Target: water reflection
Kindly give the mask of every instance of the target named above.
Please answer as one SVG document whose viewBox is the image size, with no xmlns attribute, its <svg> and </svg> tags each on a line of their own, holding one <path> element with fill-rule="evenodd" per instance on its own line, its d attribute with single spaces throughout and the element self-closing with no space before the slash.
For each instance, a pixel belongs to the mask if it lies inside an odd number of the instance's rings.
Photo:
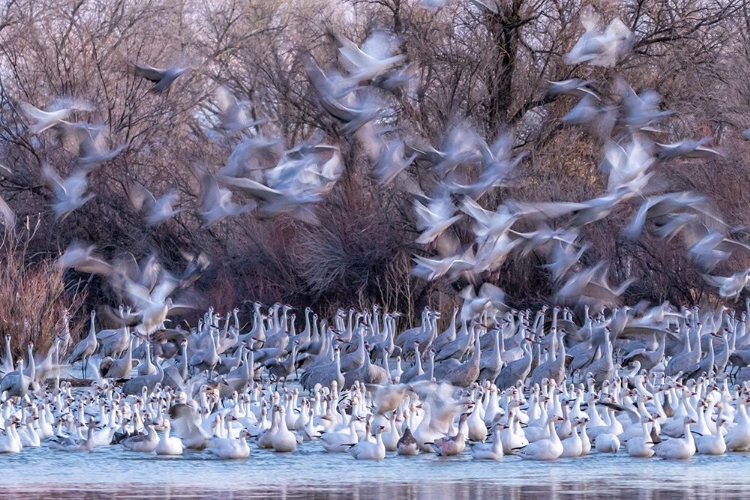
<svg viewBox="0 0 750 500">
<path fill-rule="evenodd" d="M 45 446 L 13 455 L 0 455 L 0 500 L 36 498 L 63 499 L 181 499 L 194 498 L 217 499 L 249 499 L 276 498 L 310 500 L 358 499 L 362 500 L 441 499 L 453 500 L 514 499 L 630 499 L 655 500 L 668 499 L 749 498 L 750 478 L 745 472 L 750 464 L 750 454 L 731 453 L 718 457 L 698 455 L 685 462 L 633 459 L 624 454 L 594 454 L 580 459 L 562 459 L 552 463 L 528 462 L 512 456 L 505 457 L 501 463 L 472 461 L 468 453 L 444 459 L 431 455 L 401 457 L 390 453 L 383 462 L 356 461 L 347 454 L 330 454 L 313 445 L 302 448 L 293 454 L 279 454 L 266 450 L 253 449 L 249 460 L 231 461 L 215 460 L 208 453 L 194 452 L 171 458 L 127 452 L 118 447 L 97 448 L 93 453 L 74 454 L 54 452 Z"/>
<path fill-rule="evenodd" d="M 176 485 L 136 484 L 83 484 L 75 486 L 55 487 L 20 485 L 0 491 L 0 499 L 19 499 L 40 498 L 97 500 L 95 499 L 208 499 L 229 500 L 279 498 L 289 500 L 404 500 L 408 499 L 453 500 L 493 500 L 500 498 L 511 500 L 564 499 L 626 499 L 651 500 L 674 499 L 725 499 L 746 498 L 745 488 L 739 484 L 727 484 L 685 485 L 675 478 L 674 482 L 665 482 L 660 486 L 631 486 L 600 480 L 584 482 L 572 479 L 546 482 L 540 477 L 535 484 L 522 485 L 514 484 L 504 484 L 501 480 L 493 481 L 470 479 L 454 482 L 431 482 L 427 481 L 396 483 L 367 482 L 347 484 L 306 484 L 242 486 L 236 489 Z"/>
</svg>

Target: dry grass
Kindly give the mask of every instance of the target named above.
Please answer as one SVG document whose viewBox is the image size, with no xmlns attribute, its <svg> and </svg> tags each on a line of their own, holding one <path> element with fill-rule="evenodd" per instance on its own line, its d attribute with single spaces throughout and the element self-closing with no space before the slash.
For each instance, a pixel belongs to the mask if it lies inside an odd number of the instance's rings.
<svg viewBox="0 0 750 500">
<path fill-rule="evenodd" d="M 12 349 L 15 355 L 22 353 L 25 346 L 30 341 L 34 342 L 36 352 L 45 354 L 54 341 L 55 335 L 61 331 L 63 314 L 66 307 L 71 315 L 75 315 L 83 304 L 86 295 L 76 286 L 66 285 L 62 271 L 56 268 L 51 258 L 36 258 L 28 253 L 29 244 L 36 234 L 40 221 L 33 226 L 28 218 L 25 227 L 18 232 L 6 230 L 0 242 L 0 338 L 10 335 Z M 70 326 L 73 339 L 79 338 L 83 322 L 73 321 Z"/>
</svg>

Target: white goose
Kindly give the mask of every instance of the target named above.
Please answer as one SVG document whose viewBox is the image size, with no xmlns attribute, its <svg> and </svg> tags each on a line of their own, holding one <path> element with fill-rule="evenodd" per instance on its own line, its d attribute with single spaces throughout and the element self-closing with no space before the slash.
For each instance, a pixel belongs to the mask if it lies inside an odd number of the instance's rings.
<svg viewBox="0 0 750 500">
<path fill-rule="evenodd" d="M 396 412 L 394 409 L 391 413 L 389 421 L 389 431 L 382 433 L 382 438 L 387 452 L 388 451 L 397 451 L 397 444 L 401 437 L 397 429 L 396 422 Z"/>
<path fill-rule="evenodd" d="M 385 458 L 386 452 L 382 437 L 383 426 L 378 426 L 375 431 L 375 437 L 376 441 L 374 443 L 366 439 L 360 441 L 349 449 L 348 453 L 352 455 L 355 459 L 362 460 L 381 460 Z"/>
<path fill-rule="evenodd" d="M 476 460 L 491 460 L 500 461 L 503 457 L 503 447 L 501 437 L 501 432 L 506 426 L 502 424 L 497 424 L 493 431 L 493 442 L 489 444 L 473 444 L 471 447 L 472 458 Z"/>
<path fill-rule="evenodd" d="M 30 419 L 29 418 L 26 424 L 16 431 L 22 444 L 22 447 L 37 448 L 41 446 L 41 439 L 34 426 L 34 424 L 38 417 L 34 417 Z"/>
<path fill-rule="evenodd" d="M 223 438 L 213 437 L 209 443 L 206 450 L 221 459 L 243 459 L 249 457 L 250 453 L 250 449 L 246 440 L 251 435 L 244 429 L 239 433 L 239 438 L 234 438 L 230 432 L 228 437 Z"/>
<path fill-rule="evenodd" d="M 620 446 L 620 441 L 616 434 L 610 433 L 602 433 L 596 438 L 595 445 L 597 452 L 602 453 L 618 453 Z"/>
<path fill-rule="evenodd" d="M 520 449 L 526 447 L 529 443 L 524 434 L 524 431 L 516 417 L 517 410 L 514 408 L 510 408 L 509 413 L 507 428 L 502 431 L 501 438 L 503 445 L 503 450 L 505 454 L 511 454 L 514 449 Z"/>
<path fill-rule="evenodd" d="M 258 439 L 257 444 L 260 449 L 273 449 L 273 444 L 272 444 L 274 436 L 276 435 L 279 429 L 278 411 L 278 407 L 274 406 L 272 409 L 271 426 L 266 430 L 261 433 Z"/>
<path fill-rule="evenodd" d="M 581 419 L 576 419 L 574 422 L 574 427 L 571 436 L 561 441 L 563 446 L 563 451 L 560 457 L 567 458 L 571 458 L 583 456 L 583 443 L 580 435 L 576 430 L 585 426 L 585 421 Z"/>
<path fill-rule="evenodd" d="M 737 411 L 735 415 L 735 425 L 729 430 L 725 436 L 725 440 L 728 450 L 738 452 L 750 450 L 750 419 L 747 413 L 747 404 L 749 400 L 745 398 L 741 398 L 738 404 Z"/>
<path fill-rule="evenodd" d="M 696 451 L 695 442 L 690 430 L 690 425 L 697 422 L 692 418 L 686 415 L 683 420 L 684 437 L 666 440 L 654 446 L 655 453 L 658 457 L 666 459 L 679 459 L 684 460 L 688 459 L 694 455 Z"/>
<path fill-rule="evenodd" d="M 721 431 L 723 426 L 727 421 L 723 418 L 719 418 L 717 422 L 717 428 L 715 433 L 705 435 L 695 438 L 697 449 L 699 453 L 707 455 L 722 455 L 727 451 L 727 446 Z"/>
<path fill-rule="evenodd" d="M 170 436 L 170 424 L 169 420 L 165 420 L 163 425 L 164 429 L 163 434 L 155 449 L 156 455 L 181 455 L 184 449 L 182 441 L 179 438 Z"/>
<path fill-rule="evenodd" d="M 524 459 L 531 460 L 541 460 L 548 461 L 555 460 L 561 456 L 563 452 L 563 446 L 555 430 L 554 424 L 563 420 L 561 416 L 554 415 L 549 417 L 547 424 L 550 438 L 544 439 L 531 443 L 523 449 L 515 451 L 517 455 Z"/>
<path fill-rule="evenodd" d="M 347 429 L 339 432 L 332 432 L 324 433 L 320 438 L 320 442 L 326 451 L 332 453 L 340 453 L 346 451 L 347 446 L 355 445 L 358 441 L 358 438 L 356 430 L 357 418 L 352 418 Z"/>
<path fill-rule="evenodd" d="M 93 418 L 89 423 L 87 431 L 87 438 L 83 439 L 77 434 L 70 434 L 69 436 L 55 440 L 50 443 L 50 448 L 63 451 L 74 452 L 85 451 L 92 452 L 94 447 L 93 434 L 95 429 Z M 86 427 L 82 423 L 81 427 Z"/>
<path fill-rule="evenodd" d="M 648 427 L 648 423 L 654 422 L 651 418 L 641 418 L 642 435 L 631 437 L 626 443 L 626 449 L 629 456 L 640 458 L 649 458 L 654 455 L 655 452 L 653 448 L 654 444 L 651 438 Z"/>
<path fill-rule="evenodd" d="M 19 453 L 22 449 L 22 444 L 16 433 L 16 426 L 19 421 L 16 417 L 12 417 L 5 423 L 5 434 L 0 436 L 0 453 Z"/>
<path fill-rule="evenodd" d="M 288 430 L 287 425 L 284 406 L 279 406 L 277 414 L 278 422 L 278 429 L 274 436 L 272 437 L 271 442 L 274 451 L 279 452 L 294 452 L 297 447 L 297 438 L 294 433 Z"/>
<path fill-rule="evenodd" d="M 159 438 L 157 432 L 152 424 L 148 424 L 146 427 L 147 433 L 144 435 L 135 435 L 125 439 L 120 444 L 126 449 L 130 451 L 139 452 L 150 453 L 154 452 L 159 442 Z"/>
</svg>

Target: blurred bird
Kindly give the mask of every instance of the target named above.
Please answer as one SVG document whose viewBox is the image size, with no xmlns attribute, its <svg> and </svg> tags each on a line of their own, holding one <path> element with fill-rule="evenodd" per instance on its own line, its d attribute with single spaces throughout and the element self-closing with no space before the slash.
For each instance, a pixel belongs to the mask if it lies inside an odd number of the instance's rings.
<svg viewBox="0 0 750 500">
<path fill-rule="evenodd" d="M 101 257 L 95 254 L 96 245 L 85 246 L 73 241 L 55 263 L 55 267 L 59 269 L 65 269 L 72 268 L 77 271 L 106 276 L 112 275 L 113 271 L 113 266 L 107 262 Z"/>
<path fill-rule="evenodd" d="M 680 192 L 678 193 L 669 193 L 650 197 L 645 200 L 632 220 L 624 230 L 624 234 L 631 238 L 639 237 L 647 221 L 652 220 L 662 227 L 670 222 L 674 214 L 686 212 L 694 214 L 710 227 L 724 225 L 705 196 L 691 192 Z M 675 229 L 680 230 L 683 226 Z"/>
<path fill-rule="evenodd" d="M 592 134 L 603 139 L 610 136 L 616 122 L 617 116 L 617 108 L 612 105 L 603 105 L 598 98 L 589 94 L 585 94 L 575 107 L 570 110 L 567 114 L 563 116 L 562 121 L 566 123 L 585 126 Z"/>
<path fill-rule="evenodd" d="M 56 200 L 52 206 L 57 218 L 63 220 L 71 213 L 82 206 L 96 195 L 92 194 L 85 195 L 88 188 L 88 181 L 86 177 L 86 172 L 82 170 L 74 170 L 68 178 L 62 179 L 49 164 L 45 164 L 42 168 L 42 173 L 49 187 L 54 191 Z"/>
<path fill-rule="evenodd" d="M 182 209 L 175 210 L 173 207 L 179 200 L 179 193 L 175 190 L 170 190 L 163 196 L 158 199 L 144 186 L 138 182 L 134 181 L 127 184 L 126 189 L 129 200 L 132 206 L 139 211 L 144 209 L 147 225 L 154 226 L 159 224 L 174 216 L 182 211 Z"/>
<path fill-rule="evenodd" d="M 454 279 L 463 272 L 472 270 L 476 264 L 473 249 L 470 247 L 459 255 L 451 255 L 440 259 L 436 259 L 419 256 L 413 258 L 417 265 L 412 272 L 415 276 L 431 281 L 448 274 L 451 279 Z"/>
<path fill-rule="evenodd" d="M 719 295 L 723 298 L 732 298 L 736 300 L 747 286 L 750 281 L 750 269 L 746 269 L 728 277 L 709 275 L 704 275 L 704 279 L 711 285 L 719 289 Z"/>
<path fill-rule="evenodd" d="M 77 111 L 94 111 L 94 108 L 89 104 L 83 101 L 68 99 L 56 99 L 46 111 L 41 110 L 28 103 L 24 102 L 20 103 L 21 110 L 26 117 L 34 122 L 29 129 L 30 133 L 34 134 L 38 134 L 54 126 L 69 117 L 72 112 Z"/>
<path fill-rule="evenodd" d="M 0 196 L 0 222 L 2 223 L 6 230 L 10 230 L 15 227 L 16 217 L 15 213 L 4 199 Z"/>
<path fill-rule="evenodd" d="M 204 221 L 204 227 L 208 227 L 225 218 L 248 212 L 258 205 L 254 201 L 244 205 L 238 205 L 232 201 L 232 192 L 228 189 L 220 187 L 214 175 L 207 172 L 202 177 L 201 182 L 200 205 L 200 212 L 201 216 Z"/>
<path fill-rule="evenodd" d="M 269 139 L 262 137 L 255 137 L 251 138 L 246 138 L 235 147 L 224 166 L 218 170 L 217 175 L 221 177 L 234 177 L 239 178 L 248 176 L 257 181 L 262 179 L 261 171 L 270 168 L 270 166 L 276 163 L 283 153 L 281 146 L 282 138 L 275 138 Z"/>
<path fill-rule="evenodd" d="M 657 93 L 651 90 L 646 90 L 638 94 L 623 80 L 618 80 L 617 85 L 618 91 L 622 97 L 621 111 L 622 111 L 621 123 L 632 133 L 638 131 L 660 132 L 653 125 L 665 117 L 674 114 L 674 111 L 660 109 L 661 96 Z"/>
<path fill-rule="evenodd" d="M 193 310 L 192 304 L 174 304 L 170 295 L 179 285 L 179 281 L 166 271 L 161 270 L 153 286 L 145 286 L 126 277 L 121 280 L 118 285 L 125 293 L 129 300 L 134 305 L 135 310 L 132 314 L 140 323 L 140 328 L 141 333 L 149 335 L 166 320 L 168 316 L 187 313 Z"/>
<path fill-rule="evenodd" d="M 620 187 L 643 177 L 649 168 L 653 164 L 654 159 L 644 144 L 642 139 L 634 135 L 631 142 L 623 146 L 614 142 L 610 142 L 607 147 L 604 159 L 599 166 L 600 170 L 608 174 L 608 191 L 614 191 Z"/>
<path fill-rule="evenodd" d="M 485 239 L 483 243 L 479 245 L 476 251 L 474 273 L 480 273 L 486 271 L 495 271 L 499 269 L 513 249 L 522 243 L 522 239 L 516 239 L 512 238 L 507 234 L 502 234 L 497 237 L 492 236 Z"/>
<path fill-rule="evenodd" d="M 417 238 L 416 243 L 421 244 L 428 244 L 435 240 L 438 236 L 456 222 L 461 219 L 461 215 L 454 215 L 456 209 L 446 192 L 441 195 L 430 199 L 426 205 L 417 200 L 414 201 L 415 212 L 417 215 L 417 228 L 423 233 Z"/>
<path fill-rule="evenodd" d="M 250 111 L 252 104 L 249 100 L 238 100 L 225 86 L 218 86 L 214 93 L 214 101 L 219 110 L 218 116 L 220 120 L 217 129 L 232 133 L 244 130 L 264 122 L 264 120 L 253 120 L 250 115 Z"/>
<path fill-rule="evenodd" d="M 466 194 L 474 199 L 478 199 L 490 190 L 499 187 L 506 187 L 509 174 L 526 155 L 520 154 L 514 157 L 512 156 L 513 148 L 513 139 L 511 134 L 506 132 L 500 135 L 492 145 L 488 145 L 481 137 L 475 137 L 475 143 L 481 156 L 482 172 L 475 181 L 467 185 L 461 185 L 450 179 L 446 179 L 446 185 L 452 192 Z"/>
<path fill-rule="evenodd" d="M 179 67 L 175 66 L 164 69 L 129 61 L 128 66 L 130 72 L 137 76 L 145 79 L 155 84 L 151 91 L 160 93 L 169 88 L 177 78 L 181 76 L 192 68 L 186 67 Z"/>
<path fill-rule="evenodd" d="M 633 283 L 634 279 L 629 279 L 624 282 L 616 289 L 612 289 L 607 280 L 608 270 L 608 265 L 604 262 L 600 262 L 595 266 L 578 272 L 571 276 L 565 284 L 556 294 L 556 300 L 561 303 L 580 302 L 588 302 L 592 301 L 601 306 L 612 306 L 619 305 L 620 297 L 629 286 Z"/>
<path fill-rule="evenodd" d="M 684 139 L 677 142 L 668 144 L 656 143 L 660 150 L 658 154 L 659 158 L 665 160 L 680 157 L 691 159 L 696 158 L 704 159 L 713 158 L 723 155 L 719 151 L 709 148 L 703 146 L 712 140 L 712 137 L 705 137 L 699 140 Z"/>
<path fill-rule="evenodd" d="M 400 139 L 386 139 L 383 131 L 376 130 L 371 122 L 362 127 L 357 133 L 357 137 L 370 158 L 372 160 L 374 176 L 383 184 L 388 184 L 392 181 L 418 157 L 418 153 L 412 153 L 407 156 L 405 143 Z"/>
<path fill-rule="evenodd" d="M 517 216 L 510 211 L 506 205 L 500 205 L 495 212 L 483 208 L 473 199 L 467 196 L 463 198 L 460 205 L 460 209 L 474 220 L 473 230 L 476 237 L 476 241 L 480 243 L 484 242 L 489 237 L 498 237 L 510 229 L 517 219 Z"/>
<path fill-rule="evenodd" d="M 405 55 L 392 55 L 393 47 L 392 36 L 382 31 L 377 31 L 372 33 L 360 48 L 355 43 L 343 36 L 337 36 L 337 40 L 340 45 L 339 51 L 343 58 L 344 67 L 350 72 L 350 78 L 354 80 L 366 80 L 374 78 L 405 59 Z"/>
<path fill-rule="evenodd" d="M 547 81 L 550 85 L 547 91 L 547 95 L 571 94 L 580 97 L 584 97 L 587 95 L 599 99 L 598 95 L 592 90 L 586 87 L 595 81 L 591 80 L 585 80 L 574 78 L 558 81 Z"/>
<path fill-rule="evenodd" d="M 573 226 L 583 226 L 606 218 L 616 206 L 626 200 L 631 198 L 636 194 L 627 186 L 620 186 L 617 190 L 587 201 L 579 203 L 571 202 L 526 202 L 510 201 L 506 202 L 511 212 L 521 218 L 535 220 L 553 219 L 567 215 L 573 215 L 569 223 Z"/>
<path fill-rule="evenodd" d="M 577 247 L 573 242 L 560 238 L 553 238 L 553 243 L 550 251 L 548 255 L 548 262 L 544 267 L 550 270 L 554 281 L 560 280 L 580 259 L 583 255 L 592 246 L 588 241 Z"/>
<path fill-rule="evenodd" d="M 705 271 L 707 272 L 711 270 L 720 263 L 728 259 L 734 252 L 743 251 L 750 255 L 750 246 L 744 244 L 738 241 L 727 238 L 723 232 L 716 230 L 709 230 L 696 224 L 690 228 L 692 233 L 687 236 L 685 240 L 688 245 L 688 257 Z M 700 234 L 705 234 L 701 238 Z"/>
<path fill-rule="evenodd" d="M 602 31 L 600 27 L 600 19 L 597 14 L 582 16 L 581 21 L 585 28 L 585 32 L 570 51 L 563 59 L 569 64 L 579 64 L 584 63 L 596 66 L 613 67 L 616 63 L 618 58 L 625 54 L 630 48 L 630 42 L 632 38 L 632 31 L 617 17 Z"/>
<path fill-rule="evenodd" d="M 317 64 L 310 58 L 305 58 L 305 69 L 322 107 L 331 116 L 344 123 L 342 130 L 346 133 L 351 135 L 355 133 L 362 127 L 371 121 L 386 114 L 387 104 L 380 98 L 372 92 L 361 91 L 357 93 L 351 92 L 357 87 L 357 83 L 351 79 L 347 79 L 335 74 L 327 76 Z"/>
<path fill-rule="evenodd" d="M 107 138 L 104 132 L 104 126 L 87 126 L 82 128 L 83 132 L 83 136 L 79 146 L 79 156 L 77 161 L 79 166 L 86 169 L 90 169 L 100 164 L 111 160 L 121 153 L 126 147 L 126 145 L 121 145 L 113 149 L 108 149 Z"/>
</svg>

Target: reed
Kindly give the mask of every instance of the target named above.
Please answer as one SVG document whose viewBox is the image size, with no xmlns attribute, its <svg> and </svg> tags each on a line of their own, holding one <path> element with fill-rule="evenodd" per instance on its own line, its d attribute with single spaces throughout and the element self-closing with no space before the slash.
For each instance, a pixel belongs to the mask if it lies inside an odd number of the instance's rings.
<svg viewBox="0 0 750 500">
<path fill-rule="evenodd" d="M 17 355 L 23 352 L 28 342 L 34 342 L 36 352 L 45 353 L 53 343 L 56 335 L 63 329 L 62 315 L 66 309 L 71 316 L 76 316 L 85 301 L 86 293 L 81 282 L 66 282 L 63 271 L 57 268 L 53 259 L 48 256 L 31 254 L 29 250 L 30 244 L 37 234 L 41 219 L 32 220 L 27 218 L 25 224 L 18 230 L 5 230 L 0 241 L 0 336 L 10 335 L 13 352 Z M 79 339 L 83 321 L 71 321 L 71 335 L 74 340 Z"/>
</svg>

